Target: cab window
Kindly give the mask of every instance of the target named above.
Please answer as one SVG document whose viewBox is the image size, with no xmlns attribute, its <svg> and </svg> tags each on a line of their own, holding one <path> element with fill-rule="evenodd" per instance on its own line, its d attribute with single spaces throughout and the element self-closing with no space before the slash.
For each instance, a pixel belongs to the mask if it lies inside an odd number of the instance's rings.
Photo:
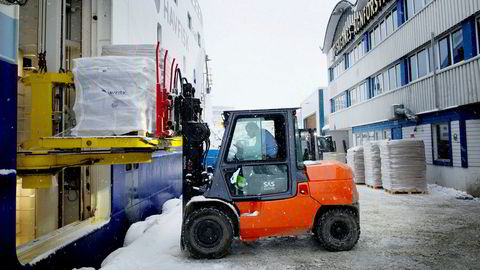
<svg viewBox="0 0 480 270">
<path fill-rule="evenodd" d="M 248 196 L 257 196 L 281 193 L 288 191 L 288 172 L 287 165 L 246 165 L 244 166 L 239 166 L 235 172 L 227 174 L 226 177 L 231 195 L 235 197 Z"/>
<path fill-rule="evenodd" d="M 232 138 L 228 149 L 226 161 L 229 163 L 251 161 L 256 161 L 275 160 L 280 161 L 285 160 L 286 153 L 285 140 L 285 120 L 282 115 L 260 117 L 248 117 L 240 118 L 236 121 Z"/>
</svg>

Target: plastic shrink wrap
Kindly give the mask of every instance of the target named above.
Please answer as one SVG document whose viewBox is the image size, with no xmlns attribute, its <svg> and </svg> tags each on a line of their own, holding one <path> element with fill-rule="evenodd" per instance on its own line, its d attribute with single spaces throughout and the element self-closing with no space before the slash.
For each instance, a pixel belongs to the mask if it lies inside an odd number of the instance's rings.
<svg viewBox="0 0 480 270">
<path fill-rule="evenodd" d="M 382 187 L 381 163 L 379 144 L 379 142 L 368 142 L 363 145 L 364 149 L 365 176 L 365 183 L 370 186 L 375 187 Z"/>
<path fill-rule="evenodd" d="M 352 168 L 354 175 L 355 183 L 360 184 L 365 184 L 365 172 L 364 155 L 364 151 L 362 146 L 357 146 L 359 147 L 350 148 L 347 152 L 347 164 Z"/>
<path fill-rule="evenodd" d="M 134 57 L 109 56 L 105 57 L 81 58 L 73 60 L 75 66 L 73 70 L 76 90 L 76 97 L 74 108 L 76 119 L 76 125 L 72 130 L 72 136 L 100 136 L 121 135 L 135 131 L 145 131 L 153 133 L 155 125 L 155 63 L 152 59 L 145 57 Z"/>
<path fill-rule="evenodd" d="M 421 140 L 393 140 L 391 141 L 383 141 L 380 143 L 381 159 L 383 186 L 386 190 L 394 192 L 427 192 L 426 170 L 425 149 L 424 142 Z"/>
</svg>

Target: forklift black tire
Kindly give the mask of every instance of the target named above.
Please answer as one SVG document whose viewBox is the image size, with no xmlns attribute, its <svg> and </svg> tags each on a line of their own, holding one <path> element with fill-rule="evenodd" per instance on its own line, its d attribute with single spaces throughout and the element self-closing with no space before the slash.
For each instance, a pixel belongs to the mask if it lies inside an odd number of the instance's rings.
<svg viewBox="0 0 480 270">
<path fill-rule="evenodd" d="M 217 259 L 225 256 L 230 252 L 230 248 L 233 240 L 234 233 L 232 221 L 228 215 L 215 208 L 201 208 L 189 214 L 183 226 L 183 237 L 182 242 L 192 257 L 200 259 Z"/>
<path fill-rule="evenodd" d="M 359 219 L 353 210 L 345 208 L 339 208 L 335 209 L 329 210 L 321 215 L 318 220 L 315 235 L 317 239 L 324 248 L 329 251 L 346 251 L 350 250 L 355 246 L 359 239 L 360 231 Z"/>
</svg>

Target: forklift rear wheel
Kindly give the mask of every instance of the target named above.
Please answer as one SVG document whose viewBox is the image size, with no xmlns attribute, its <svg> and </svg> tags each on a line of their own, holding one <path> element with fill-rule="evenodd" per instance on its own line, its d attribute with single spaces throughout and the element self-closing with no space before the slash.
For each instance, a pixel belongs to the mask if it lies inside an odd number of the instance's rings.
<svg viewBox="0 0 480 270">
<path fill-rule="evenodd" d="M 352 249 L 358 241 L 360 233 L 359 219 L 352 209 L 343 209 L 339 208 L 337 209 L 333 209 L 326 212 L 322 215 L 317 223 L 316 233 L 316 237 L 322 246 L 329 251 L 346 251 Z"/>
<path fill-rule="evenodd" d="M 193 258 L 203 258 L 214 259 L 221 258 L 228 254 L 233 240 L 233 224 L 229 216 L 215 208 L 202 208 L 192 212 L 188 217 L 183 227 L 184 228 L 183 237 L 183 243 Z"/>
</svg>

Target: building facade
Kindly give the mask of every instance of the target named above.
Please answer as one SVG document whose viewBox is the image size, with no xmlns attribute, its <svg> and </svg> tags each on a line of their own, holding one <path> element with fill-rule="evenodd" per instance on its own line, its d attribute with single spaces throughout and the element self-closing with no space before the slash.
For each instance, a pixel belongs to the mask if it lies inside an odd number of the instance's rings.
<svg viewBox="0 0 480 270">
<path fill-rule="evenodd" d="M 473 195 L 480 196 L 480 58 L 479 54 L 480 32 L 480 0 L 455 1 L 447 0 L 359 0 L 357 1 L 340 1 L 332 12 L 328 25 L 322 50 L 328 56 L 329 76 L 328 90 L 331 104 L 330 129 L 348 131 L 352 145 L 360 145 L 367 141 L 386 139 L 421 139 L 425 142 L 428 182 L 464 190 Z"/>
<path fill-rule="evenodd" d="M 301 120 L 300 126 L 306 129 L 315 129 L 320 134 L 328 124 L 328 109 L 329 103 L 328 99 L 326 95 L 326 87 L 323 87 L 316 90 L 307 97 L 301 104 Z"/>
</svg>

